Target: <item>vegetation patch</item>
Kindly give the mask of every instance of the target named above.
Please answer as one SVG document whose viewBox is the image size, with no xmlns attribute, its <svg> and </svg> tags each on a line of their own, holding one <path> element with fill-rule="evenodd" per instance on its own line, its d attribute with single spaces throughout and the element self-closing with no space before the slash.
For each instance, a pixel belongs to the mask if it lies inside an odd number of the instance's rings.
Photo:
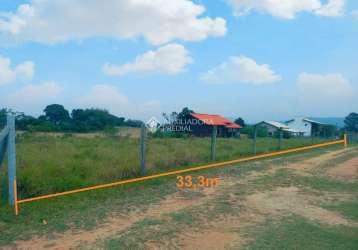
<svg viewBox="0 0 358 250">
<path fill-rule="evenodd" d="M 254 227 L 250 229 L 251 236 L 255 239 L 252 244 L 245 247 L 248 249 L 318 249 L 340 249 L 344 250 L 351 249 L 357 249 L 358 243 L 358 228 L 354 228 L 345 226 L 337 226 L 331 227 L 313 223 L 299 216 L 293 216 L 279 221 L 273 220 L 269 220 L 266 224 L 259 227 Z"/>
</svg>

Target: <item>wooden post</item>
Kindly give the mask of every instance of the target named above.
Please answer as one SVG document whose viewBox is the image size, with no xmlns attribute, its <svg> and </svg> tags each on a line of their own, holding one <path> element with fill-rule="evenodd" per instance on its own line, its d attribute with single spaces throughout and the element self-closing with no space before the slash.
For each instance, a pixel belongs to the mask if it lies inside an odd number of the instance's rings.
<svg viewBox="0 0 358 250">
<path fill-rule="evenodd" d="M 19 213 L 18 201 L 17 188 L 17 183 L 15 178 L 13 185 L 14 193 L 14 203 L 15 215 L 17 216 Z"/>
<path fill-rule="evenodd" d="M 254 128 L 253 141 L 253 154 L 256 155 L 257 151 L 257 144 L 256 146 L 257 140 L 257 127 L 255 124 Z"/>
<path fill-rule="evenodd" d="M 146 154 L 145 156 L 146 150 L 146 128 L 144 124 L 141 126 L 140 141 L 140 175 L 144 176 L 146 173 Z"/>
<path fill-rule="evenodd" d="M 279 130 L 279 146 L 278 147 L 280 151 L 282 148 L 282 143 L 283 135 L 283 131 L 281 127 Z"/>
<path fill-rule="evenodd" d="M 217 130 L 217 126 L 213 126 L 212 134 L 211 143 L 211 160 L 214 161 L 216 160 L 216 146 Z"/>
<path fill-rule="evenodd" d="M 8 177 L 9 193 L 9 197 L 8 197 L 10 205 L 14 206 L 14 194 L 15 190 L 14 189 L 14 185 L 13 185 L 16 178 L 16 157 L 15 136 L 15 116 L 8 114 L 7 117 L 7 125 L 9 129 L 9 132 L 7 140 L 8 165 Z"/>
<path fill-rule="evenodd" d="M 347 132 L 345 132 L 344 135 L 344 147 L 347 147 L 348 145 Z"/>
</svg>

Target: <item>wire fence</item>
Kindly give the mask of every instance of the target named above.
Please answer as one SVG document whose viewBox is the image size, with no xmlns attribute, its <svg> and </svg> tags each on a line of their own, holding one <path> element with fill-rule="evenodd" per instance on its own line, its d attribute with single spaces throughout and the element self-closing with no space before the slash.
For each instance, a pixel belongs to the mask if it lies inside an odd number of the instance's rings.
<svg viewBox="0 0 358 250">
<path fill-rule="evenodd" d="M 217 136 L 214 129 L 211 137 L 197 137 L 191 136 L 158 138 L 149 133 L 146 128 L 142 127 L 138 137 L 134 138 L 124 135 L 101 137 L 96 136 L 88 138 L 78 137 L 68 134 L 64 134 L 60 136 L 44 135 L 38 136 L 32 133 L 18 134 L 16 147 L 17 153 L 17 162 L 18 174 L 17 181 L 18 198 L 19 202 L 55 193 L 66 194 L 78 192 L 72 190 L 82 190 L 86 191 L 98 186 L 109 187 L 114 183 L 121 184 L 128 183 L 134 179 L 145 180 L 149 176 L 161 176 L 174 171 L 188 171 L 199 166 L 221 166 L 223 162 L 235 163 L 240 162 L 244 159 L 260 159 L 262 155 L 266 157 L 282 154 L 280 152 L 290 153 L 307 149 L 343 143 L 343 135 L 339 137 L 296 137 L 286 138 L 282 136 L 272 137 L 262 137 L 241 135 L 241 137 L 225 138 Z M 357 142 L 357 134 L 348 134 L 347 139 L 351 142 Z M 4 183 L 6 172 L 0 170 L 0 182 Z M 8 184 L 8 190 L 13 189 L 13 195 L 17 195 L 14 191 L 13 180 Z M 6 186 L 1 185 L 1 193 L 5 193 Z"/>
<path fill-rule="evenodd" d="M 337 140 L 329 142 L 297 148 L 282 150 L 275 152 L 269 153 L 248 157 L 244 157 L 239 159 L 221 162 L 213 163 L 185 169 L 174 170 L 159 174 L 148 175 L 146 176 L 120 181 L 88 187 L 73 190 L 51 194 L 44 195 L 25 199 L 18 199 L 17 191 L 17 187 L 16 178 L 13 182 L 14 194 L 14 202 L 15 214 L 18 215 L 19 213 L 19 205 L 25 203 L 33 202 L 72 194 L 89 191 L 107 188 L 141 181 L 155 179 L 163 177 L 181 174 L 206 169 L 217 167 L 220 167 L 232 164 L 244 162 L 276 156 L 312 149 L 324 147 L 333 145 L 344 144 L 345 148 L 347 145 L 347 138 L 345 134 L 344 140 Z"/>
<path fill-rule="evenodd" d="M 358 132 L 352 131 L 348 131 L 347 134 L 347 139 L 349 144 L 358 144 Z"/>
<path fill-rule="evenodd" d="M 17 156 L 18 184 L 20 199 L 48 193 L 58 192 L 95 185 L 112 181 L 137 177 L 145 175 L 161 173 L 171 170 L 235 159 L 305 146 L 331 141 L 331 138 L 316 137 L 312 138 L 287 138 L 259 137 L 255 140 L 244 135 L 239 138 L 228 138 L 216 137 L 214 143 L 212 137 L 196 137 L 192 136 L 179 138 L 157 138 L 146 132 L 143 136 L 134 138 L 123 135 L 111 137 L 92 137 L 86 138 L 68 135 L 56 136 L 30 133 L 18 134 L 17 139 Z M 2 178 L 6 177 L 3 171 Z"/>
</svg>

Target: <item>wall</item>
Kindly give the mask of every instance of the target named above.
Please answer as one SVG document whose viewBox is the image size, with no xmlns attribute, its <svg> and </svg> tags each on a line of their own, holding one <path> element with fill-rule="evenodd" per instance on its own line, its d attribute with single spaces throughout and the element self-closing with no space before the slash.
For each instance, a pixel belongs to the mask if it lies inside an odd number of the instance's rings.
<svg viewBox="0 0 358 250">
<path fill-rule="evenodd" d="M 276 132 L 279 130 L 275 127 L 266 123 L 260 123 L 260 125 L 258 126 L 266 128 L 269 136 L 273 136 L 275 133 Z"/>
<path fill-rule="evenodd" d="M 312 127 L 311 123 L 307 122 L 303 120 L 305 118 L 296 118 L 289 122 L 287 122 L 287 124 L 290 128 L 298 130 L 304 132 L 304 136 L 311 136 L 311 133 Z"/>
</svg>

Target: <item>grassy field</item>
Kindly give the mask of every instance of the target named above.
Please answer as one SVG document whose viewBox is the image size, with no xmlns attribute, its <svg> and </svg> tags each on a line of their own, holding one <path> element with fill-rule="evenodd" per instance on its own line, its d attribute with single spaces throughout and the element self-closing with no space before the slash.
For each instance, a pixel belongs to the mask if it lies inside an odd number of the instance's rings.
<svg viewBox="0 0 358 250">
<path fill-rule="evenodd" d="M 108 137 L 96 134 L 87 135 L 63 134 L 24 133 L 17 136 L 17 164 L 18 172 L 17 176 L 20 199 L 38 195 L 64 191 L 87 186 L 106 183 L 120 179 L 136 177 L 139 172 L 139 139 L 132 136 L 138 132 L 133 129 L 126 129 L 121 131 L 119 136 Z M 147 142 L 147 163 L 148 173 L 153 173 L 167 171 L 179 167 L 186 167 L 210 162 L 210 138 L 150 138 Z M 218 138 L 217 145 L 217 161 L 229 160 L 251 155 L 253 150 L 252 141 L 246 138 L 236 139 Z M 278 150 L 278 140 L 271 138 L 259 138 L 257 142 L 257 154 Z M 283 139 L 283 148 L 292 148 L 312 144 L 311 139 Z M 1 193 L 6 193 L 6 172 L 1 172 Z M 318 138 L 315 142 L 319 142 Z"/>
<path fill-rule="evenodd" d="M 147 249 L 279 249 L 358 249 L 358 216 L 356 209 L 358 204 L 357 159 L 358 148 L 354 147 L 344 150 L 340 145 L 273 159 L 242 164 L 193 173 L 192 176 L 220 177 L 220 183 L 218 187 L 199 189 L 184 189 L 175 187 L 175 176 L 109 189 L 75 195 L 23 205 L 20 216 L 16 218 L 10 208 L 1 205 L 0 212 L 0 248 L 5 246 L 20 249 Z"/>
</svg>

